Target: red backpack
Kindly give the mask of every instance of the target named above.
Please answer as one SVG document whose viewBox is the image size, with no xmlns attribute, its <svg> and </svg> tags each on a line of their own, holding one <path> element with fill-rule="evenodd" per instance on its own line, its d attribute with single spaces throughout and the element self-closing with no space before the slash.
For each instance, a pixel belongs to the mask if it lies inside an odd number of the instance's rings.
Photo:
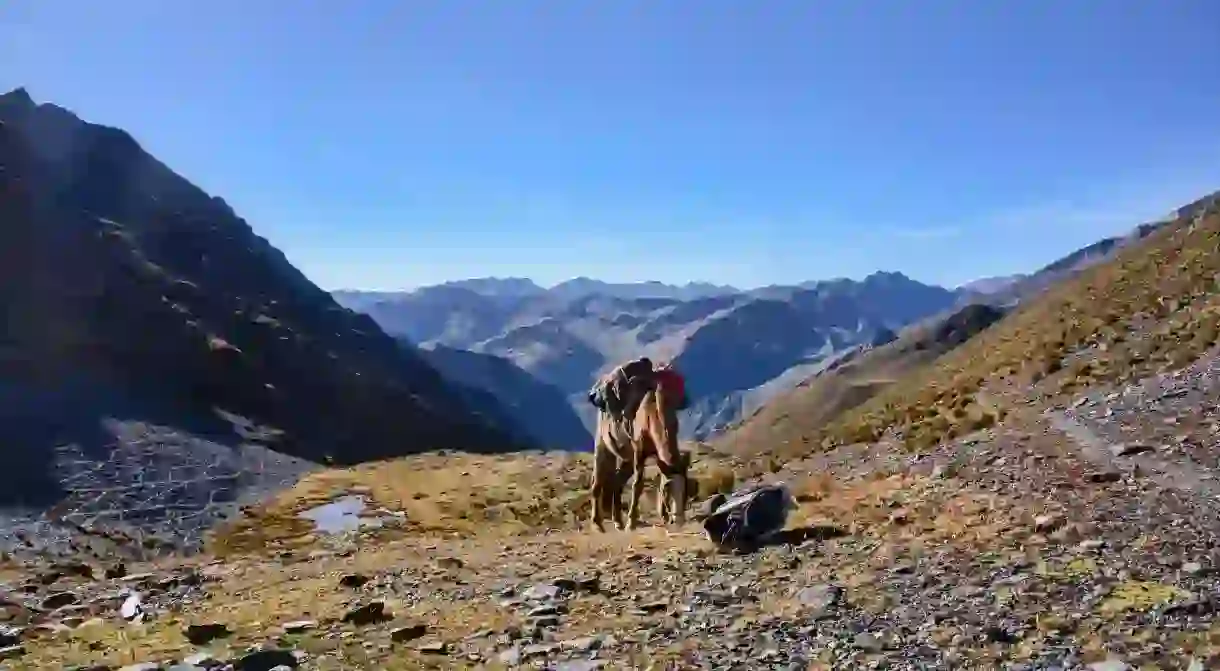
<svg viewBox="0 0 1220 671">
<path fill-rule="evenodd" d="M 679 399 L 677 409 L 684 409 L 687 405 L 687 398 L 685 390 L 685 381 L 683 376 L 676 370 L 672 368 L 666 367 L 655 370 L 655 374 L 659 386 L 664 392 L 667 397 Z"/>
</svg>

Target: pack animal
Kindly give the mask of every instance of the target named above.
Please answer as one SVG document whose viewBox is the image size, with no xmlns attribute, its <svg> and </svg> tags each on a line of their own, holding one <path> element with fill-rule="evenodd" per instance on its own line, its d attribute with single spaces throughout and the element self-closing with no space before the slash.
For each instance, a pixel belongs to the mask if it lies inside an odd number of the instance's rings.
<svg viewBox="0 0 1220 671">
<path fill-rule="evenodd" d="M 678 450 L 677 439 L 679 426 L 677 414 L 687 403 L 683 380 L 678 372 L 664 365 L 649 375 L 637 375 L 632 384 L 639 387 L 626 390 L 625 395 L 641 394 L 633 416 L 616 416 L 605 408 L 600 409 L 594 452 L 594 471 L 590 489 L 593 527 L 604 532 L 604 516 L 608 510 L 617 528 L 635 529 L 639 522 L 639 502 L 643 489 L 647 461 L 654 458 L 661 474 L 661 485 L 658 494 L 658 514 L 667 523 L 684 524 L 688 486 L 689 456 Z M 627 506 L 628 518 L 625 526 L 622 519 L 622 491 L 629 483 L 631 495 Z"/>
</svg>

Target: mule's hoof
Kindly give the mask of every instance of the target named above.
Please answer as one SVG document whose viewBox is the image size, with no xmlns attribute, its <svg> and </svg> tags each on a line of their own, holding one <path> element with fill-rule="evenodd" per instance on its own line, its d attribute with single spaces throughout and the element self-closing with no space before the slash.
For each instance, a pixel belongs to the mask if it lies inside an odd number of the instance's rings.
<svg viewBox="0 0 1220 671">
<path fill-rule="evenodd" d="M 639 523 L 636 521 L 629 521 L 626 526 L 626 531 L 634 531 L 639 527 Z"/>
<path fill-rule="evenodd" d="M 594 521 L 590 523 L 594 530 L 604 533 L 605 531 L 604 524 L 598 521 Z"/>
</svg>

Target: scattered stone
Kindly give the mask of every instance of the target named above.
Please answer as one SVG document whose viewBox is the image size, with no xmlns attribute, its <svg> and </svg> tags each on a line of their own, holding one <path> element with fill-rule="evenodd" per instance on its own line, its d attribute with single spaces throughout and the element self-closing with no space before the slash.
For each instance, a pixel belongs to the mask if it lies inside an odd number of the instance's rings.
<svg viewBox="0 0 1220 671">
<path fill-rule="evenodd" d="M 420 653 L 427 654 L 444 655 L 449 653 L 449 646 L 447 643 L 438 641 L 421 644 L 417 649 Z"/>
<path fill-rule="evenodd" d="M 552 600 L 558 597 L 562 591 L 562 588 L 553 584 L 539 584 L 531 587 L 524 593 L 523 598 L 534 601 Z"/>
<path fill-rule="evenodd" d="M 1062 525 L 1064 521 L 1061 515 L 1055 514 L 1043 514 L 1034 518 L 1034 530 L 1039 533 L 1046 533 L 1054 531 Z"/>
<path fill-rule="evenodd" d="M 500 652 L 497 659 L 503 664 L 514 666 L 519 665 L 523 658 L 523 650 L 521 645 L 515 645 L 510 648 Z"/>
<path fill-rule="evenodd" d="M 1122 473 L 1112 470 L 1105 470 L 1103 471 L 1096 471 L 1090 472 L 1085 476 L 1086 480 L 1092 483 L 1103 484 L 1118 482 L 1122 480 Z"/>
<path fill-rule="evenodd" d="M 603 642 L 600 637 L 590 636 L 566 640 L 560 642 L 560 646 L 565 650 L 584 652 L 592 651 L 601 647 Z"/>
<path fill-rule="evenodd" d="M 123 619 L 131 621 L 143 616 L 144 612 L 141 595 L 138 593 L 133 593 L 125 599 L 120 609 L 120 614 Z"/>
<path fill-rule="evenodd" d="M 24 632 L 23 628 L 0 625 L 0 647 L 4 647 L 18 645 Z"/>
<path fill-rule="evenodd" d="M 1111 658 L 1104 661 L 1096 662 L 1088 665 L 1089 671 L 1128 671 L 1132 668 L 1123 661 L 1115 658 Z"/>
<path fill-rule="evenodd" d="M 230 636 L 232 633 L 226 625 L 221 623 L 189 624 L 183 631 L 184 637 L 192 644 L 198 646 L 205 645 L 217 639 Z"/>
<path fill-rule="evenodd" d="M 41 607 L 46 610 L 55 610 L 65 606 L 77 603 L 78 598 L 75 594 L 68 592 L 59 592 L 50 595 L 43 599 L 41 603 Z"/>
<path fill-rule="evenodd" d="M 405 642 L 414 640 L 422 637 L 427 634 L 428 629 L 426 625 L 422 624 L 416 624 L 414 625 L 399 627 L 391 630 L 390 635 L 391 640 L 398 642 Z"/>
<path fill-rule="evenodd" d="M 80 577 L 89 580 L 93 579 L 94 575 L 93 567 L 88 564 L 77 561 L 70 561 L 68 562 L 62 562 L 54 564 L 54 569 L 61 572 L 64 575 Z"/>
<path fill-rule="evenodd" d="M 317 628 L 317 622 L 313 620 L 301 620 L 286 623 L 283 625 L 283 629 L 286 634 L 299 634 Z"/>
<path fill-rule="evenodd" d="M 104 574 L 105 579 L 110 580 L 120 579 L 127 575 L 127 569 L 125 564 L 121 562 L 118 562 L 106 568 Z"/>
<path fill-rule="evenodd" d="M 204 669 L 212 669 L 217 667 L 224 666 L 224 663 L 217 659 L 207 652 L 198 652 L 187 657 L 182 661 L 188 665 Z"/>
<path fill-rule="evenodd" d="M 796 596 L 798 602 L 803 606 L 812 610 L 815 617 L 825 615 L 839 603 L 843 594 L 843 589 L 837 585 L 827 584 L 818 584 L 800 590 Z"/>
<path fill-rule="evenodd" d="M 1112 446 L 1111 450 L 1114 455 L 1118 457 L 1126 457 L 1152 451 L 1154 450 L 1153 446 L 1145 443 L 1121 443 Z"/>
<path fill-rule="evenodd" d="M 600 575 L 588 575 L 586 576 L 578 576 L 575 580 L 576 588 L 587 593 L 598 593 L 600 590 Z"/>
<path fill-rule="evenodd" d="M 371 580 L 369 577 L 361 574 L 346 574 L 340 578 L 339 583 L 342 587 L 353 589 L 358 589 L 362 587 Z"/>
<path fill-rule="evenodd" d="M 11 646 L 0 647 L 0 660 L 13 659 L 23 656 L 26 652 L 25 648 L 21 645 L 9 645 Z"/>
<path fill-rule="evenodd" d="M 163 671 L 163 666 L 160 664 L 148 662 L 149 663 L 139 663 L 122 667 L 118 671 Z"/>
<path fill-rule="evenodd" d="M 856 635 L 853 639 L 853 645 L 867 652 L 881 652 L 884 648 L 884 643 L 876 636 L 870 633 L 863 632 Z"/>
<path fill-rule="evenodd" d="M 265 649 L 250 652 L 244 655 L 234 662 L 235 671 L 273 671 L 277 667 L 288 667 L 293 670 L 298 667 L 300 662 L 297 656 L 293 651 L 280 649 Z"/>
<path fill-rule="evenodd" d="M 360 626 L 372 624 L 389 619 L 389 615 L 385 611 L 385 604 L 381 601 L 374 601 L 356 607 L 348 611 L 342 618 L 342 622 Z"/>
</svg>

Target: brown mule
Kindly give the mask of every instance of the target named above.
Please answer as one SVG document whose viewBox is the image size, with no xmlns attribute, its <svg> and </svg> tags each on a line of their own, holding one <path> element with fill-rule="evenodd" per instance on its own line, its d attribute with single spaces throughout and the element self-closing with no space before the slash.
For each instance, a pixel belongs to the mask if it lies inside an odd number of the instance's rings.
<svg viewBox="0 0 1220 671">
<path fill-rule="evenodd" d="M 622 490 L 630 480 L 631 490 L 626 528 L 633 529 L 639 525 L 638 503 L 643 491 L 645 470 L 648 459 L 655 457 L 661 476 L 661 485 L 658 494 L 658 513 L 665 523 L 684 524 L 687 498 L 689 457 L 678 449 L 678 410 L 684 403 L 685 394 L 681 377 L 667 366 L 658 369 L 656 378 L 650 382 L 631 422 L 624 419 L 617 420 L 605 412 L 600 413 L 594 452 L 594 472 L 591 485 L 592 523 L 599 530 L 604 531 L 604 511 L 609 510 L 617 527 L 622 530 Z"/>
</svg>

